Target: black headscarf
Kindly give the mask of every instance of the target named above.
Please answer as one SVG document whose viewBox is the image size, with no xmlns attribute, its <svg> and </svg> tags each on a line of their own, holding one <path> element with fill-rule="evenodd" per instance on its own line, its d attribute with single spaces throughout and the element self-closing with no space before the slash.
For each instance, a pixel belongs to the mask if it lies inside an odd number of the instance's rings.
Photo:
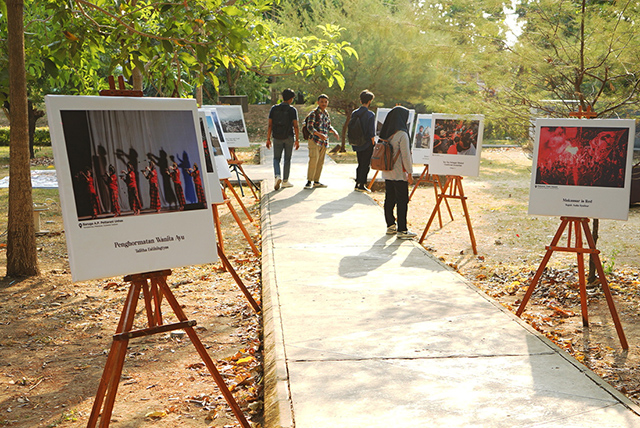
<svg viewBox="0 0 640 428">
<path fill-rule="evenodd" d="M 408 133 L 407 124 L 409 116 L 409 110 L 402 106 L 396 106 L 390 111 L 386 117 L 380 132 L 379 136 L 381 139 L 388 140 L 392 135 L 398 131 L 404 131 Z"/>
</svg>

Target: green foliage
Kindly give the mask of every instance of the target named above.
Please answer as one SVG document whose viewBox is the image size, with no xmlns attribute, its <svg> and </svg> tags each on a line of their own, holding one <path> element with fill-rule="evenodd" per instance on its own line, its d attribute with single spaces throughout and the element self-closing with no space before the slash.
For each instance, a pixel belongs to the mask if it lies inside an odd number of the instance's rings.
<svg viewBox="0 0 640 428">
<path fill-rule="evenodd" d="M 49 131 L 49 127 L 40 127 L 36 128 L 34 138 L 34 146 L 51 146 L 51 140 Z M 9 141 L 10 127 L 0 127 L 0 146 L 9 146 Z"/>
</svg>

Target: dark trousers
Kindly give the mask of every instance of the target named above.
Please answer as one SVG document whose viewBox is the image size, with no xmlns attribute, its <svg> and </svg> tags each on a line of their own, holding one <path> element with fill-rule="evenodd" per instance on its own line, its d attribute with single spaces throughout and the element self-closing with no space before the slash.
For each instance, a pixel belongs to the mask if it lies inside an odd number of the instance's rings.
<svg viewBox="0 0 640 428">
<path fill-rule="evenodd" d="M 358 164 L 356 171 L 356 186 L 367 186 L 367 177 L 370 170 L 370 163 L 373 152 L 373 145 L 369 145 L 367 149 L 360 151 L 356 152 Z"/>
<path fill-rule="evenodd" d="M 396 208 L 397 220 L 397 231 L 402 232 L 407 230 L 407 216 L 409 196 L 408 187 L 408 182 L 406 181 L 385 180 L 385 191 L 384 210 L 387 227 L 396 224 L 396 217 L 394 217 L 394 208 Z"/>
</svg>

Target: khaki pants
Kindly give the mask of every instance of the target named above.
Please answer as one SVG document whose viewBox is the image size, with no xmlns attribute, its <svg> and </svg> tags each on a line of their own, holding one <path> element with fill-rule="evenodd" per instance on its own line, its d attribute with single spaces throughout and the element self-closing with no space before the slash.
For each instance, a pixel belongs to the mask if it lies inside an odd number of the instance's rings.
<svg viewBox="0 0 640 428">
<path fill-rule="evenodd" d="M 309 140 L 308 144 L 309 152 L 309 161 L 307 175 L 307 180 L 311 182 L 318 182 L 320 178 L 322 172 L 324 161 L 325 155 L 327 148 L 326 146 L 315 143 L 313 140 Z"/>
</svg>

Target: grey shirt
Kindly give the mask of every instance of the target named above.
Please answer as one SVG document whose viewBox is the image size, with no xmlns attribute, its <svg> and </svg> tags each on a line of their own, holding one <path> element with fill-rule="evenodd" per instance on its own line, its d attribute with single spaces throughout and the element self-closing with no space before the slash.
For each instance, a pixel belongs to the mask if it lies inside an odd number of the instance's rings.
<svg viewBox="0 0 640 428">
<path fill-rule="evenodd" d="M 400 149 L 400 153 L 391 171 L 382 171 L 382 176 L 384 180 L 407 181 L 407 174 L 413 174 L 412 161 L 410 149 L 410 143 L 408 135 L 405 131 L 398 131 L 393 134 L 389 140 L 393 148 L 393 157 L 395 158 Z"/>
</svg>

